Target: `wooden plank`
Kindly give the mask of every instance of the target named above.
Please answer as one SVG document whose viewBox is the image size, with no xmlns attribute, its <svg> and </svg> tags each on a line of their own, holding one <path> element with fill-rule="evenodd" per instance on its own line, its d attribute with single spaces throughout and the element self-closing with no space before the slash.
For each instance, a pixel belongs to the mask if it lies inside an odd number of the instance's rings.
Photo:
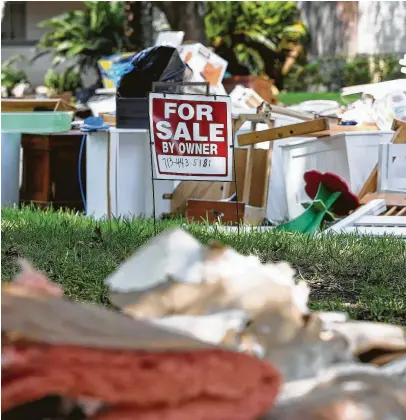
<svg viewBox="0 0 406 420">
<path fill-rule="evenodd" d="M 256 207 L 266 207 L 266 206 L 269 178 L 271 159 L 271 151 L 266 149 L 254 149 L 253 158 L 253 166 L 251 188 L 249 200 L 248 205 Z"/>
<path fill-rule="evenodd" d="M 246 165 L 247 149 L 234 149 L 235 157 L 235 169 L 236 173 L 237 189 L 238 189 L 237 194 L 240 200 L 242 200 L 244 184 L 245 172 Z M 228 183 L 223 183 L 224 188 L 226 188 L 227 195 L 224 195 L 223 198 L 224 199 L 228 198 L 235 193 L 235 182 L 230 182 Z M 234 173 L 234 167 L 233 169 L 233 175 Z"/>
<path fill-rule="evenodd" d="M 395 214 L 397 210 L 397 207 L 396 206 L 391 208 L 385 213 L 385 216 L 389 216 Z"/>
<path fill-rule="evenodd" d="M 394 119 L 392 125 L 392 130 L 395 131 L 400 127 L 402 126 L 406 126 L 406 121 L 402 121 L 400 120 Z"/>
<path fill-rule="evenodd" d="M 233 225 L 243 222 L 244 218 L 245 204 L 241 202 L 223 201 L 199 200 L 191 199 L 187 201 L 186 214 L 187 221 L 203 222 L 216 223 L 216 222 L 225 223 L 230 223 Z"/>
<path fill-rule="evenodd" d="M 370 193 L 377 192 L 378 182 L 378 165 L 376 165 L 364 185 L 359 194 L 359 197 L 362 199 L 366 194 Z M 392 140 L 392 144 L 399 144 L 406 143 L 406 125 L 401 125 L 396 131 Z"/>
<path fill-rule="evenodd" d="M 402 216 L 370 216 L 368 215 L 363 217 L 355 223 L 355 226 L 371 226 L 375 225 L 384 226 L 406 226 L 406 217 Z"/>
<path fill-rule="evenodd" d="M 242 201 L 247 204 L 249 204 L 250 198 L 251 189 L 251 185 L 253 180 L 252 173 L 253 175 L 254 155 L 254 147 L 252 144 L 247 150 L 246 164 L 244 180 Z"/>
<path fill-rule="evenodd" d="M 384 227 L 380 226 L 370 227 L 358 227 L 353 226 L 343 229 L 342 233 L 356 233 L 362 235 L 373 235 L 378 236 L 389 235 L 393 235 L 401 237 L 406 237 L 406 228 L 402 227 Z"/>
<path fill-rule="evenodd" d="M 271 152 L 265 149 L 253 149 L 253 166 L 251 188 L 248 204 L 255 207 L 265 207 L 266 205 L 268 189 L 270 165 L 271 159 Z M 247 149 L 236 149 L 236 165 L 237 179 L 238 197 L 242 200 L 244 192 L 244 183 L 246 167 Z M 235 192 L 235 184 L 230 182 L 228 183 L 223 183 L 223 192 L 222 199 L 230 198 Z"/>
<path fill-rule="evenodd" d="M 246 164 L 244 181 L 243 194 L 242 201 L 247 204 L 249 204 L 251 188 L 252 180 L 252 176 L 254 160 L 254 146 L 250 144 L 247 151 Z M 256 131 L 257 123 L 252 121 L 251 125 L 251 129 L 254 133 Z"/>
<path fill-rule="evenodd" d="M 245 146 L 252 145 L 268 141 L 272 141 L 280 139 L 299 136 L 305 134 L 309 134 L 326 130 L 329 128 L 327 117 L 322 119 L 318 119 L 301 123 L 284 126 L 238 135 L 238 142 L 240 146 Z"/>
<path fill-rule="evenodd" d="M 38 100 L 34 99 L 1 99 L 1 112 L 32 112 L 36 110 L 55 111 L 76 111 L 76 108 L 72 106 L 63 100 L 59 99 L 42 99 Z"/>
<path fill-rule="evenodd" d="M 406 207 L 406 194 L 401 194 L 379 193 L 369 193 L 366 195 L 360 200 L 361 204 L 366 204 L 374 200 L 379 199 L 384 199 L 388 207 L 394 207 L 392 206 L 402 207 Z"/>
<path fill-rule="evenodd" d="M 346 126 L 338 125 L 330 125 L 329 129 L 323 131 L 312 133 L 311 136 L 319 138 L 322 137 L 329 136 L 342 133 L 353 132 L 361 132 L 370 131 L 372 132 L 379 131 L 379 128 L 375 125 Z M 298 137 L 310 136 L 309 135 L 303 134 Z"/>
<path fill-rule="evenodd" d="M 221 182 L 199 181 L 182 181 L 174 191 L 172 194 L 171 205 L 171 213 L 176 214 L 183 214 L 187 205 L 187 200 L 191 198 L 211 200 L 221 200 L 223 191 L 222 190 L 223 186 Z"/>
<path fill-rule="evenodd" d="M 332 232 L 339 233 L 344 229 L 355 224 L 359 220 L 363 217 L 367 215 L 378 215 L 383 212 L 386 208 L 385 200 L 379 199 L 372 201 L 356 210 L 356 211 L 324 231 L 324 233 Z"/>
<path fill-rule="evenodd" d="M 406 207 L 402 208 L 398 213 L 397 216 L 406 216 Z"/>
<path fill-rule="evenodd" d="M 243 123 L 247 121 L 252 122 L 263 123 L 268 119 L 271 117 L 270 113 L 259 113 L 255 114 L 240 114 L 233 119 L 233 121 L 240 119 Z M 238 131 L 237 129 L 235 132 Z"/>
<path fill-rule="evenodd" d="M 235 137 L 235 136 L 238 131 L 246 120 L 245 114 L 242 114 L 238 116 L 233 115 L 232 125 L 233 137 L 233 142 Z M 235 192 L 235 182 L 231 183 L 232 182 L 223 182 L 223 190 L 222 199 L 226 199 L 232 196 Z M 234 147 L 233 151 L 235 156 L 234 158 L 235 162 L 235 166 L 237 167 L 237 161 L 239 165 L 241 162 L 237 159 L 239 154 L 241 159 L 241 154 Z M 234 179 L 235 179 L 234 169 L 234 161 L 232 170 Z M 246 158 L 244 154 L 244 166 Z M 253 114 L 254 118 L 258 114 Z M 238 184 L 239 179 L 236 183 Z M 241 193 L 242 195 L 242 188 Z"/>
</svg>

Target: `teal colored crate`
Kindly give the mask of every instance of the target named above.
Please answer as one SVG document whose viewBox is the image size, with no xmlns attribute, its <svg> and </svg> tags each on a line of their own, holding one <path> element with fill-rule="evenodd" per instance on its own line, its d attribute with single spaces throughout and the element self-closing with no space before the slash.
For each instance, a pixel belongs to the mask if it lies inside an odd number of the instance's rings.
<svg viewBox="0 0 406 420">
<path fill-rule="evenodd" d="M 44 134 L 68 131 L 70 130 L 73 117 L 73 112 L 33 112 L 11 113 L 1 113 L 1 131 L 8 133 Z"/>
</svg>

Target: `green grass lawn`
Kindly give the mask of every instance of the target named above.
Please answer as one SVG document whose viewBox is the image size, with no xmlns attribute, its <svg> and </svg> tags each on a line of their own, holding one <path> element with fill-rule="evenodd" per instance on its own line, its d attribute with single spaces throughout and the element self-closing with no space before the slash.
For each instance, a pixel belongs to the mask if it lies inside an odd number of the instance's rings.
<svg viewBox="0 0 406 420">
<path fill-rule="evenodd" d="M 306 280 L 311 287 L 311 308 L 323 310 L 347 310 L 353 318 L 384 321 L 406 325 L 406 242 L 392 237 L 382 238 L 347 236 L 326 236 L 317 238 L 280 232 L 252 232 L 240 235 L 210 230 L 205 225 L 189 225 L 191 233 L 204 243 L 213 238 L 233 247 L 241 253 L 258 255 L 262 261 L 289 261 L 297 271 L 297 278 Z M 63 285 L 68 296 L 75 299 L 107 304 L 107 291 L 103 283 L 103 279 L 155 233 L 152 221 L 127 221 L 99 222 L 71 213 L 43 212 L 24 209 L 2 209 L 2 243 L 1 252 L 2 262 L 1 271 L 3 281 L 12 278 L 17 269 L 16 258 L 23 257 L 29 259 L 41 270 L 47 273 L 51 279 Z M 158 224 L 159 231 L 180 223 L 178 221 L 165 221 Z"/>
<path fill-rule="evenodd" d="M 341 104 L 348 104 L 354 101 L 360 97 L 360 95 L 351 95 L 343 98 L 340 96 L 340 92 L 289 92 L 285 93 L 281 93 L 279 96 L 279 101 L 287 106 L 292 105 L 299 104 L 302 102 L 312 100 L 331 100 L 339 102 Z"/>
</svg>

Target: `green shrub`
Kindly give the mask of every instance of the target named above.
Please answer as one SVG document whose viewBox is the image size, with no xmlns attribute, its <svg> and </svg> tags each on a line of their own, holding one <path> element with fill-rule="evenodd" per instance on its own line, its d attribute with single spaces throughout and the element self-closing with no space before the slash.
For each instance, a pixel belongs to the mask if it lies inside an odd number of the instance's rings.
<svg viewBox="0 0 406 420">
<path fill-rule="evenodd" d="M 228 70 L 231 74 L 240 75 L 259 75 L 265 73 L 278 82 L 281 78 L 282 68 L 286 58 L 292 50 L 294 50 L 304 42 L 307 36 L 307 29 L 300 19 L 300 15 L 296 2 L 289 1 L 275 2 L 251 1 L 247 2 L 241 1 L 230 2 L 206 2 L 205 30 L 208 41 L 217 53 L 228 61 Z"/>
<path fill-rule="evenodd" d="M 359 54 L 352 58 L 348 58 L 339 56 L 335 57 L 322 57 L 307 64 L 302 64 L 296 63 L 284 80 L 284 88 L 288 91 L 317 91 L 322 90 L 337 91 L 346 86 L 365 84 L 376 82 L 392 80 L 405 77 L 400 70 L 399 60 L 400 56 L 396 54 L 381 54 L 373 55 Z"/>
<path fill-rule="evenodd" d="M 24 82 L 28 82 L 28 78 L 26 72 L 23 70 L 18 68 L 15 64 L 21 63 L 25 61 L 24 56 L 16 55 L 11 57 L 2 63 L 1 70 L 1 85 L 7 89 L 8 96 L 14 87 L 19 83 Z"/>
<path fill-rule="evenodd" d="M 69 68 L 62 72 L 57 72 L 52 68 L 47 71 L 44 80 L 45 86 L 50 89 L 56 93 L 70 92 L 74 92 L 82 87 L 81 74 L 71 68 Z"/>
<path fill-rule="evenodd" d="M 344 73 L 344 86 L 350 86 L 355 85 L 366 84 L 370 83 L 372 79 L 370 69 L 370 58 L 366 55 L 359 55 L 354 58 L 347 61 L 343 69 Z"/>
<path fill-rule="evenodd" d="M 97 61 L 102 57 L 118 52 L 126 51 L 128 46 L 128 40 L 125 33 L 125 14 L 124 3 L 119 1 L 85 1 L 86 10 L 74 10 L 59 16 L 48 19 L 38 24 L 39 28 L 44 28 L 48 30 L 43 36 L 37 45 L 38 52 L 34 60 L 45 54 L 52 54 L 52 67 L 71 59 L 75 59 L 80 74 L 90 69 L 97 69 Z"/>
</svg>

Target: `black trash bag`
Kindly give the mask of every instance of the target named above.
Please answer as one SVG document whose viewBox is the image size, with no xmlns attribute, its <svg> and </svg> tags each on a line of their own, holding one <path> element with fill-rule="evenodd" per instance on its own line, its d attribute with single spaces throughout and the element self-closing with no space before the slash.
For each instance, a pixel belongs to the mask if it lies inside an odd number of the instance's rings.
<svg viewBox="0 0 406 420">
<path fill-rule="evenodd" d="M 193 73 L 189 66 L 183 62 L 176 48 L 165 46 L 154 46 L 140 52 L 132 59 L 131 63 L 132 67 L 126 69 L 126 73 L 121 78 L 118 83 L 117 92 L 117 97 L 128 98 L 146 98 L 148 93 L 152 91 L 152 86 L 153 82 L 186 82 L 191 80 Z"/>
</svg>

